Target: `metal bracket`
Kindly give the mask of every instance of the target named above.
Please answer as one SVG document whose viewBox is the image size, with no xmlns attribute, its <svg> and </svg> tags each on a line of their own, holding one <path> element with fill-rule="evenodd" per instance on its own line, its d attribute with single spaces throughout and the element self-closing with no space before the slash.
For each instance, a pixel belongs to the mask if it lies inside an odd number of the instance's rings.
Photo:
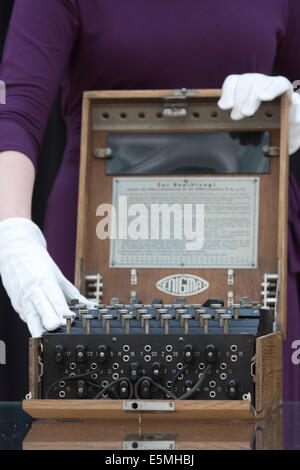
<svg viewBox="0 0 300 470">
<path fill-rule="evenodd" d="M 103 295 L 103 280 L 101 274 L 96 274 L 98 275 L 87 275 L 85 278 L 87 286 L 87 298 L 94 300 L 98 305 L 101 301 L 101 299 Z"/>
<path fill-rule="evenodd" d="M 175 89 L 174 92 L 174 96 L 180 96 L 189 97 L 197 95 L 196 94 L 196 90 L 194 89 L 186 88 L 182 88 L 180 89 Z"/>
<path fill-rule="evenodd" d="M 130 292 L 130 297 L 129 295 L 130 301 L 130 303 L 133 299 L 134 301 L 137 297 L 137 295 L 136 291 L 132 290 Z"/>
<path fill-rule="evenodd" d="M 262 288 L 261 294 L 264 308 L 270 307 L 274 308 L 274 333 L 277 329 L 277 309 L 278 299 L 280 287 L 280 274 L 264 274 L 263 281 L 261 284 Z M 280 264 L 279 267 L 280 270 Z"/>
<path fill-rule="evenodd" d="M 234 303 L 234 292 L 232 291 L 228 291 L 227 298 L 227 303 L 228 307 L 232 307 Z"/>
<path fill-rule="evenodd" d="M 137 270 L 135 269 L 131 269 L 131 276 L 130 281 L 131 285 L 137 285 Z"/>
<path fill-rule="evenodd" d="M 250 393 L 245 393 L 242 398 L 243 398 L 244 401 L 249 401 L 250 403 L 252 402 L 251 393 L 249 392 Z"/>
<path fill-rule="evenodd" d="M 280 148 L 275 146 L 264 146 L 263 149 L 264 156 L 269 157 L 279 157 L 280 155 Z"/>
<path fill-rule="evenodd" d="M 79 291 L 81 291 L 82 285 L 82 277 L 83 263 L 83 259 L 81 258 L 78 259 L 77 270 L 78 286 Z"/>
<path fill-rule="evenodd" d="M 123 411 L 134 413 L 170 413 L 175 412 L 175 401 L 153 401 L 149 402 L 137 401 L 122 401 L 122 407 Z"/>
<path fill-rule="evenodd" d="M 95 148 L 94 152 L 94 156 L 95 158 L 104 159 L 110 159 L 113 157 L 112 150 L 109 148 Z"/>
<path fill-rule="evenodd" d="M 180 89 L 174 90 L 174 94 L 172 96 L 168 96 L 164 98 L 164 102 L 163 117 L 179 118 L 184 118 L 187 114 L 187 105 L 186 98 L 190 96 L 195 96 L 195 89 L 188 89 L 182 88 L 184 89 Z"/>
<path fill-rule="evenodd" d="M 175 450 L 175 444 L 176 436 L 167 434 L 149 435 L 141 435 L 134 434 L 130 435 L 127 435 L 123 442 L 123 450 Z"/>
<path fill-rule="evenodd" d="M 232 269 L 228 269 L 227 274 L 227 285 L 234 285 L 234 270 Z"/>
</svg>

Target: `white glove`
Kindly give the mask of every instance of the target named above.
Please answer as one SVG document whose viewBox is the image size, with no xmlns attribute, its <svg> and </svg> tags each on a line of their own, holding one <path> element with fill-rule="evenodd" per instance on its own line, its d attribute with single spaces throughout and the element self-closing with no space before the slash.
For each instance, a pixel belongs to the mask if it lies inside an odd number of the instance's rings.
<svg viewBox="0 0 300 470">
<path fill-rule="evenodd" d="M 254 115 L 260 106 L 262 101 L 271 101 L 286 92 L 288 92 L 290 99 L 289 130 L 289 153 L 291 154 L 297 151 L 300 147 L 300 95 L 293 91 L 293 87 L 291 83 L 287 78 L 280 76 L 267 76 L 262 74 L 252 73 L 238 75 L 229 75 L 224 82 L 222 89 L 222 96 L 218 103 L 219 107 L 224 110 L 228 110 L 232 109 L 230 117 L 234 120 L 239 120 Z"/>
<path fill-rule="evenodd" d="M 92 307 L 93 303 L 82 297 L 79 292 L 63 275 L 48 253 L 46 247 L 46 242 L 40 229 L 30 220 L 23 218 L 11 218 L 0 222 L 0 272 L 3 284 L 9 296 L 14 309 L 27 324 L 32 337 L 39 337 L 47 330 L 52 331 L 65 324 L 64 315 L 71 313 L 65 300 L 77 299 L 88 306 Z"/>
</svg>

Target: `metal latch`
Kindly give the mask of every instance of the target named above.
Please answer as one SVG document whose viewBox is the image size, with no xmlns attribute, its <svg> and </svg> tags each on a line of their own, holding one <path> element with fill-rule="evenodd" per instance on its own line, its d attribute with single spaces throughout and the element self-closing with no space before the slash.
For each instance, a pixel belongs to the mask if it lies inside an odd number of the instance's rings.
<svg viewBox="0 0 300 470">
<path fill-rule="evenodd" d="M 267 145 L 263 147 L 263 150 L 264 156 L 269 157 L 279 157 L 280 155 L 280 148 L 275 146 L 267 146 Z"/>
<path fill-rule="evenodd" d="M 175 444 L 176 436 L 171 434 L 145 435 L 131 434 L 126 436 L 123 442 L 123 450 L 175 450 Z"/>
<path fill-rule="evenodd" d="M 112 150 L 109 148 L 95 148 L 94 152 L 94 156 L 95 158 L 104 159 L 110 159 L 113 157 Z"/>
<path fill-rule="evenodd" d="M 122 401 L 122 407 L 123 411 L 134 413 L 170 413 L 175 412 L 175 401 L 149 401 L 145 402 L 141 401 Z"/>
<path fill-rule="evenodd" d="M 195 89 L 187 89 L 183 88 L 181 89 L 174 90 L 174 94 L 172 96 L 168 96 L 164 98 L 164 102 L 163 117 L 179 118 L 184 118 L 187 114 L 187 103 L 186 98 L 190 96 L 195 96 Z"/>
</svg>

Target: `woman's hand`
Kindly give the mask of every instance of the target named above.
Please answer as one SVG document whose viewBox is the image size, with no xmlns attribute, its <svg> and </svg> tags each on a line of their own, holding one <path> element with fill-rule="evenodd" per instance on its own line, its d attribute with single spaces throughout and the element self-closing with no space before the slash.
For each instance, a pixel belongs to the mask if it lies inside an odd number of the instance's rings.
<svg viewBox="0 0 300 470">
<path fill-rule="evenodd" d="M 290 99 L 289 132 L 289 153 L 291 154 L 297 151 L 300 147 L 300 95 L 293 91 L 293 87 L 290 81 L 284 77 L 280 76 L 268 76 L 261 74 L 250 73 L 239 75 L 229 75 L 224 82 L 222 89 L 222 96 L 218 103 L 219 107 L 224 110 L 228 110 L 232 109 L 230 117 L 234 120 L 239 120 L 254 115 L 260 106 L 262 101 L 271 101 L 286 92 L 288 92 Z"/>
<path fill-rule="evenodd" d="M 64 315 L 70 313 L 67 302 L 72 299 L 77 299 L 91 308 L 94 304 L 81 296 L 79 292 L 63 275 L 48 253 L 46 247 L 46 242 L 40 230 L 31 220 L 19 217 L 3 220 L 0 224 L 0 272 L 4 286 L 11 300 L 14 309 L 27 324 L 32 337 L 38 337 L 48 330 L 52 331 L 65 324 Z"/>
</svg>

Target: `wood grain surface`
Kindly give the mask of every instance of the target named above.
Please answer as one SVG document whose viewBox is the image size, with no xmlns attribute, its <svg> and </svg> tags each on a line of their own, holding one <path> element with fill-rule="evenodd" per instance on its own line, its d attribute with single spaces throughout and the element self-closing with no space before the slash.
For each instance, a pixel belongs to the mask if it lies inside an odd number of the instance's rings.
<svg viewBox="0 0 300 470">
<path fill-rule="evenodd" d="M 130 434 L 130 441 L 134 435 L 138 441 L 143 436 L 156 436 L 162 439 L 166 436 L 170 435 L 175 439 L 175 450 L 249 450 L 254 430 L 254 423 L 233 421 L 227 422 L 219 421 L 214 423 L 204 421 L 198 422 L 194 420 L 164 421 L 151 419 L 141 423 L 136 419 L 131 421 L 117 420 L 113 421 L 107 420 L 87 420 L 76 422 L 71 422 L 47 420 L 40 420 L 33 423 L 32 427 L 23 444 L 23 450 L 77 450 L 81 449 L 88 450 L 123 450 L 123 440 L 127 440 Z"/>
<path fill-rule="evenodd" d="M 23 400 L 23 409 L 31 416 L 35 418 L 52 419 L 94 419 L 94 418 L 115 420 L 116 419 L 136 420 L 137 414 L 141 414 L 145 420 L 151 417 L 160 420 L 186 419 L 191 418 L 199 420 L 208 419 L 241 419 L 254 420 L 254 416 L 249 402 L 245 401 L 229 401 L 181 400 L 175 401 L 175 412 L 156 412 L 152 413 L 146 412 L 127 412 L 122 409 L 122 400 L 46 400 Z M 152 400 L 142 400 L 145 402 L 152 402 Z"/>
<path fill-rule="evenodd" d="M 257 412 L 265 411 L 271 408 L 278 406 L 282 401 L 282 332 L 279 332 L 258 338 L 256 341 L 256 378 L 255 391 L 256 389 L 255 406 Z"/>
</svg>

